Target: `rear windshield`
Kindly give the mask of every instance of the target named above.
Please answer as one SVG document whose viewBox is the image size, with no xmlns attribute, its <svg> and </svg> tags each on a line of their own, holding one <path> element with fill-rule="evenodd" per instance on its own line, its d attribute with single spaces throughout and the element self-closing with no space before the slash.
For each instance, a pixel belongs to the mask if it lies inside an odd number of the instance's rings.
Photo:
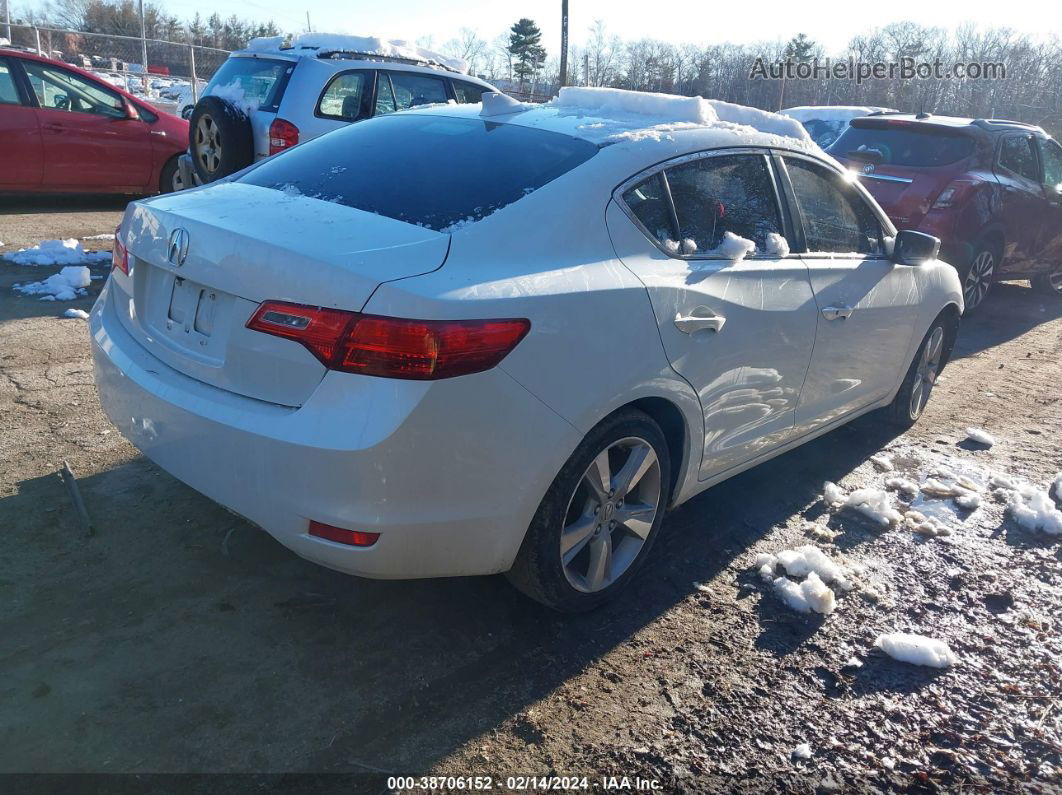
<svg viewBox="0 0 1062 795">
<path fill-rule="evenodd" d="M 279 105 L 281 88 L 286 81 L 286 73 L 295 64 L 282 60 L 275 60 L 253 57 L 230 57 L 214 75 L 204 90 L 203 95 L 215 95 L 233 102 L 241 107 L 275 112 Z"/>
<path fill-rule="evenodd" d="M 962 134 L 943 130 L 924 129 L 920 130 L 895 126 L 879 127 L 850 126 L 830 148 L 830 153 L 836 156 L 862 160 L 888 165 L 920 167 L 952 164 L 973 154 L 975 142 L 972 138 Z"/>
<path fill-rule="evenodd" d="M 367 120 L 329 133 L 262 163 L 237 181 L 322 199 L 440 231 L 448 231 L 479 220 L 530 193 L 585 162 L 598 151 L 594 144 L 562 134 L 484 120 L 401 113 Z"/>
</svg>

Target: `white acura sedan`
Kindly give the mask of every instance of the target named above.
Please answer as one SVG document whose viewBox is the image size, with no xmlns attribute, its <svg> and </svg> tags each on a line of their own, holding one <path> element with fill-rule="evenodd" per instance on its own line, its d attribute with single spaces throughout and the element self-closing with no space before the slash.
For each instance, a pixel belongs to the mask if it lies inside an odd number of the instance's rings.
<svg viewBox="0 0 1062 795">
<path fill-rule="evenodd" d="M 379 579 L 504 573 L 529 596 L 563 611 L 589 608 L 619 591 L 645 562 L 667 510 L 721 481 L 875 409 L 903 425 L 917 420 L 952 347 L 963 302 L 955 269 L 936 260 L 937 240 L 915 232 L 897 232 L 872 198 L 814 145 L 797 121 L 727 103 L 599 89 L 565 89 L 553 103 L 532 108 L 492 94 L 480 106 L 435 106 L 370 120 L 321 137 L 209 187 L 136 202 L 128 207 L 115 242 L 113 271 L 90 316 L 100 400 L 113 423 L 146 455 L 175 477 L 260 526 L 302 557 L 341 571 Z"/>
</svg>

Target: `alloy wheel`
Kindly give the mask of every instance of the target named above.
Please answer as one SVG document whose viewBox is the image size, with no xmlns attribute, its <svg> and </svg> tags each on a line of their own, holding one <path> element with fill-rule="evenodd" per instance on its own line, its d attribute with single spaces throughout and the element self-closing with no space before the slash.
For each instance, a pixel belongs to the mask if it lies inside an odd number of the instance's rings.
<svg viewBox="0 0 1062 795">
<path fill-rule="evenodd" d="M 199 120 L 196 127 L 196 141 L 195 152 L 200 162 L 208 173 L 212 173 L 218 170 L 221 162 L 222 148 L 220 130 L 211 116 L 204 114 Z"/>
<path fill-rule="evenodd" d="M 597 455 L 583 474 L 569 502 L 560 539 L 560 555 L 564 574 L 569 584 L 579 592 L 594 593 L 607 588 L 625 573 L 635 561 L 648 538 L 659 510 L 662 492 L 661 465 L 654 448 L 644 438 L 628 437 L 614 442 Z"/>
<path fill-rule="evenodd" d="M 184 187 L 183 179 L 179 168 L 174 171 L 171 182 L 171 188 L 173 192 L 181 191 Z"/>
<path fill-rule="evenodd" d="M 991 285 L 994 272 L 995 260 L 993 253 L 982 249 L 972 261 L 963 286 L 964 300 L 966 309 L 971 309 L 979 305 L 984 299 Z"/>
<path fill-rule="evenodd" d="M 943 353 L 944 329 L 940 326 L 936 326 L 923 346 L 915 376 L 915 381 L 912 387 L 909 409 L 911 420 L 917 419 L 922 413 L 927 403 L 939 372 Z"/>
</svg>

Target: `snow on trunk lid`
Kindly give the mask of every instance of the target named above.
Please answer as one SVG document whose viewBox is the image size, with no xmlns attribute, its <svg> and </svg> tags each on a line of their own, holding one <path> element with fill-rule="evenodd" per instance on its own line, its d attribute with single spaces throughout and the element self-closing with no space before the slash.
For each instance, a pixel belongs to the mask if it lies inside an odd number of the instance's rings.
<svg viewBox="0 0 1062 795">
<path fill-rule="evenodd" d="M 323 377 L 326 369 L 300 344 L 249 330 L 244 326 L 261 301 L 274 300 L 359 311 L 380 282 L 422 274 L 440 268 L 448 251 L 449 235 L 328 202 L 248 185 L 227 183 L 131 205 L 121 229 L 130 251 L 130 275 L 114 272 L 111 297 L 126 329 L 147 349 L 168 366 L 198 380 L 249 397 L 290 406 L 302 405 Z"/>
</svg>

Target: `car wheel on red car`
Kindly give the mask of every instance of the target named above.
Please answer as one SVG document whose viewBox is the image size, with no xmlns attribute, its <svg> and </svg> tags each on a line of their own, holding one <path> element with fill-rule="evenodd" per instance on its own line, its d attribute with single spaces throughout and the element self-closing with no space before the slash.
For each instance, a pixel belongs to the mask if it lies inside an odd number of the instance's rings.
<svg viewBox="0 0 1062 795">
<path fill-rule="evenodd" d="M 160 177 L 159 192 L 164 194 L 181 190 L 185 187 L 178 166 L 178 161 L 175 156 L 163 167 Z"/>
<path fill-rule="evenodd" d="M 977 308 L 984 300 L 995 278 L 995 273 L 1000 261 L 1000 255 L 994 246 L 984 241 L 975 245 L 969 264 L 960 271 L 965 308 L 965 312 L 969 312 Z"/>
<path fill-rule="evenodd" d="M 1057 297 L 1062 297 L 1062 264 L 1053 271 L 1035 278 L 1031 280 L 1033 289 L 1041 293 L 1053 295 Z"/>
</svg>

